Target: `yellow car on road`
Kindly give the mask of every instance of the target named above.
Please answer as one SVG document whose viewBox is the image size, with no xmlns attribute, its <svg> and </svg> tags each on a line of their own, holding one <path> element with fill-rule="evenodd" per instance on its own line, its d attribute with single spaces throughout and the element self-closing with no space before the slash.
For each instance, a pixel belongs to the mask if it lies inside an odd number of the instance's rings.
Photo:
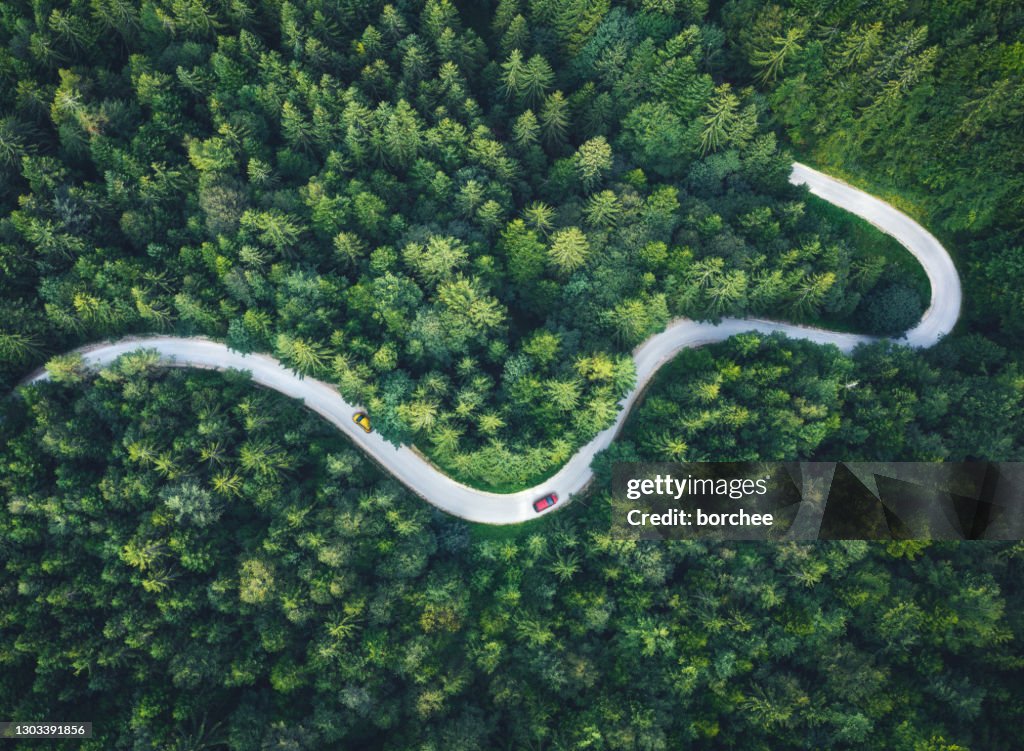
<svg viewBox="0 0 1024 751">
<path fill-rule="evenodd" d="M 353 421 L 367 433 L 370 433 L 372 429 L 368 415 L 364 412 L 358 412 L 353 415 Z"/>
</svg>

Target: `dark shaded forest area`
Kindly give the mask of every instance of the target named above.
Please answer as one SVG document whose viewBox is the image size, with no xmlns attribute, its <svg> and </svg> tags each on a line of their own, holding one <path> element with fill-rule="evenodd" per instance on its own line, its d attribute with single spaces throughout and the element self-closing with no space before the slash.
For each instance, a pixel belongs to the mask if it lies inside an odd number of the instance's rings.
<svg viewBox="0 0 1024 751">
<path fill-rule="evenodd" d="M 378 430 L 394 441 L 415 443 L 448 472 L 479 486 L 524 486 L 549 474 L 614 418 L 616 401 L 633 384 L 629 350 L 675 316 L 762 315 L 894 334 L 914 321 L 927 302 L 910 255 L 856 246 L 787 182 L 791 154 L 780 146 L 764 93 L 725 79 L 732 53 L 725 31 L 696 4 L 503 2 L 469 28 L 452 3 L 335 3 L 82 0 L 68 4 L 12 2 L 0 9 L 0 111 L 0 384 L 8 385 L 50 355 L 98 338 L 140 331 L 211 335 L 241 351 L 272 351 L 298 371 L 336 382 L 348 399 L 367 405 Z"/>
<path fill-rule="evenodd" d="M 51 384 L 29 390 L 7 417 L 9 440 L 0 449 L 0 490 L 8 500 L 0 518 L 3 553 L 0 706 L 9 717 L 91 719 L 98 738 L 72 747 L 103 749 L 552 749 L 887 749 L 893 751 L 1009 751 L 1016 748 L 1021 716 L 1022 545 L 1006 543 L 826 543 L 812 544 L 637 543 L 611 540 L 607 507 L 600 492 L 537 524 L 498 532 L 479 529 L 436 511 L 381 474 L 345 438 L 295 403 L 250 387 L 243 377 L 153 369 L 153 358 L 138 353 L 93 377 L 66 363 Z M 766 351 L 796 350 L 790 380 L 846 366 L 809 344 L 763 342 Z M 719 441 L 695 435 L 693 448 L 727 454 Z M 754 443 L 761 456 L 774 448 Z"/>
<path fill-rule="evenodd" d="M 71 357 L 51 361 L 53 379 L 0 402 L 0 719 L 93 720 L 96 738 L 68 749 L 482 749 L 1014 751 L 1023 719 L 1024 547 L 1018 543 L 841 542 L 799 545 L 618 542 L 608 536 L 607 476 L 614 460 L 1024 458 L 1024 380 L 1019 342 L 1024 330 L 1024 11 L 1018 3 L 579 0 L 357 2 L 353 0 L 13 0 L 0 4 L 0 391 L 73 345 L 136 331 L 211 335 L 242 351 L 271 351 L 298 371 L 336 383 L 391 440 L 415 443 L 448 472 L 478 486 L 526 485 L 547 475 L 615 417 L 617 400 L 635 381 L 629 349 L 676 316 L 756 315 L 878 333 L 900 332 L 928 305 L 916 263 L 865 224 L 832 211 L 786 181 L 794 157 L 848 178 L 915 215 L 953 251 L 965 284 L 965 317 L 956 333 L 926 352 L 880 342 L 846 357 L 833 348 L 750 334 L 683 354 L 659 375 L 616 444 L 596 461 L 596 487 L 563 511 L 514 529 L 479 528 L 439 513 L 394 482 L 315 415 L 235 374 L 164 371 L 144 352 L 92 374 Z"/>
<path fill-rule="evenodd" d="M 909 5 L 901 2 L 765 3 L 754 0 L 728 0 L 719 19 L 730 41 L 727 64 L 730 73 L 750 82 L 763 92 L 773 122 L 782 128 L 788 141 L 823 167 L 853 176 L 915 214 L 956 253 L 967 293 L 968 321 L 979 329 L 1019 341 L 1024 331 L 1024 6 L 1011 0 L 959 3 L 934 0 Z"/>
</svg>

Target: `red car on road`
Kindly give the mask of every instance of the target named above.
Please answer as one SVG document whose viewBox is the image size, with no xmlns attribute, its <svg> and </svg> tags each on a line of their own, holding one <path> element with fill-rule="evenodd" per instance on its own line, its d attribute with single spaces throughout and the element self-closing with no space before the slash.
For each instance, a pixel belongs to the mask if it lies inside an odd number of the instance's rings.
<svg viewBox="0 0 1024 751">
<path fill-rule="evenodd" d="M 535 512 L 539 513 L 555 505 L 558 501 L 558 496 L 556 493 L 552 493 L 534 502 L 533 507 Z"/>
</svg>

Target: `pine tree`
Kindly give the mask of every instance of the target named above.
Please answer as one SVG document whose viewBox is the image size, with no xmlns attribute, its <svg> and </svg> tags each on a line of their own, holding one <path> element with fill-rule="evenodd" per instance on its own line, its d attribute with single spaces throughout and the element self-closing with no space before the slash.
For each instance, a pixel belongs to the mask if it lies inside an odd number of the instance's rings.
<svg viewBox="0 0 1024 751">
<path fill-rule="evenodd" d="M 586 261 L 590 248 L 585 234 L 579 229 L 575 227 L 570 227 L 558 231 L 554 233 L 548 252 L 551 263 L 560 271 L 567 274 L 582 267 Z"/>
<path fill-rule="evenodd" d="M 516 118 L 512 131 L 512 138 L 514 143 L 523 148 L 535 144 L 537 141 L 540 130 L 538 122 L 536 117 L 531 109 L 527 109 Z"/>
<path fill-rule="evenodd" d="M 568 103 L 560 91 L 556 91 L 546 97 L 539 118 L 542 133 L 545 140 L 549 145 L 558 145 L 564 143 L 568 130 L 570 120 Z"/>
<path fill-rule="evenodd" d="M 771 48 L 755 50 L 751 60 L 752 64 L 760 68 L 758 79 L 763 82 L 774 81 L 783 71 L 785 63 L 802 50 L 800 43 L 806 32 L 801 26 L 788 29 L 784 36 L 775 36 L 771 38 Z"/>
<path fill-rule="evenodd" d="M 502 73 L 501 79 L 503 86 L 502 92 L 506 99 L 510 99 L 519 96 L 523 89 L 524 84 L 523 79 L 525 68 L 521 51 L 519 49 L 515 49 L 510 52 L 508 60 L 501 65 Z"/>
<path fill-rule="evenodd" d="M 701 133 L 701 154 L 705 155 L 718 149 L 731 141 L 731 132 L 736 122 L 739 100 L 731 91 L 730 84 L 726 83 L 716 88 L 715 97 L 708 102 L 705 113 L 701 118 L 701 122 L 704 127 Z"/>
<path fill-rule="evenodd" d="M 536 54 L 531 57 L 524 67 L 519 77 L 520 86 L 517 92 L 521 95 L 528 106 L 532 107 L 541 101 L 554 80 L 554 74 L 550 66 L 543 56 Z"/>
<path fill-rule="evenodd" d="M 612 167 L 612 151 L 604 136 L 599 136 L 582 144 L 577 151 L 574 158 L 574 164 L 584 189 L 588 191 L 596 185 Z"/>
<path fill-rule="evenodd" d="M 612 190 L 604 190 L 592 196 L 588 202 L 584 211 L 586 217 L 589 224 L 599 227 L 615 227 L 622 212 L 618 198 Z"/>
</svg>

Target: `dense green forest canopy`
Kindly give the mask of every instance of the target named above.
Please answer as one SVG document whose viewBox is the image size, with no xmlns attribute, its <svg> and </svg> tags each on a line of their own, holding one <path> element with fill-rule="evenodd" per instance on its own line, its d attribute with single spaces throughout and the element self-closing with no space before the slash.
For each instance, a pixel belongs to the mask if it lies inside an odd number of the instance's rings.
<svg viewBox="0 0 1024 751">
<path fill-rule="evenodd" d="M 622 437 L 602 461 L 713 461 L 786 460 L 809 457 L 825 461 L 1023 461 L 1024 453 L 1024 372 L 1010 352 L 976 335 L 948 339 L 923 354 L 884 341 L 860 348 L 851 359 L 832 348 L 750 333 L 712 347 L 684 351 L 657 376 L 644 402 L 630 419 Z"/>
<path fill-rule="evenodd" d="M 1024 333 L 1024 5 L 1013 0 L 895 2 L 890 0 L 824 2 L 727 0 L 717 18 L 729 41 L 723 66 L 730 77 L 753 84 L 762 92 L 772 120 L 798 149 L 829 169 L 838 169 L 884 192 L 918 215 L 959 254 L 961 272 L 965 275 L 969 318 L 976 327 L 1020 338 Z"/>
<path fill-rule="evenodd" d="M 144 352 L 93 375 L 71 357 L 52 362 L 53 379 L 0 402 L 0 716 L 94 721 L 93 749 L 623 749 L 1010 751 L 1019 747 L 1023 626 L 1022 545 L 921 543 L 788 545 L 620 542 L 608 538 L 607 474 L 616 459 L 1023 459 L 1024 242 L 1022 238 L 1024 12 L 1016 2 L 546 0 L 365 2 L 352 0 L 12 0 L 0 4 L 0 388 L 5 392 L 34 366 L 80 342 L 138 331 L 214 335 L 240 350 L 272 351 L 300 372 L 324 377 L 370 408 L 376 428 L 395 440 L 413 441 L 446 469 L 476 483 L 523 483 L 547 473 L 614 417 L 616 400 L 634 381 L 628 350 L 671 318 L 755 314 L 877 332 L 899 332 L 928 302 L 916 267 L 869 228 L 829 210 L 786 182 L 792 153 L 869 186 L 923 220 L 956 253 L 967 290 L 964 328 L 928 353 L 880 343 L 847 357 L 830 348 L 751 334 L 682 355 L 656 380 L 617 444 L 597 460 L 595 488 L 564 511 L 510 532 L 476 528 L 432 511 L 301 406 L 252 387 L 241 375 L 159 370 Z"/>
<path fill-rule="evenodd" d="M 893 751 L 1009 751 L 1017 747 L 1021 708 L 1024 548 L 1010 543 L 774 544 L 640 543 L 611 540 L 603 485 L 587 500 L 511 534 L 476 529 L 429 507 L 382 474 L 330 426 L 276 394 L 255 390 L 241 376 L 153 369 L 154 358 L 142 352 L 95 376 L 65 361 L 53 381 L 26 389 L 23 400 L 4 402 L 0 518 L 0 708 L 9 718 L 92 719 L 96 738 L 68 749 L 438 749 L 743 749 L 751 751 L 884 748 Z M 716 372 L 714 361 L 789 363 L 784 380 L 806 384 L 822 371 L 844 379 L 887 357 L 909 391 L 929 383 L 900 352 L 881 349 L 851 362 L 829 350 L 772 338 L 758 343 L 740 340 L 699 352 L 694 388 Z M 842 425 L 830 440 L 863 445 L 849 428 L 867 408 L 899 425 L 907 405 L 866 395 L 841 408 L 808 400 Z M 737 407 L 761 407 L 744 386 L 765 376 L 753 372 L 722 388 Z M 729 453 L 715 433 L 688 434 L 694 452 Z M 763 456 L 772 456 L 775 425 L 749 438 Z M 801 456 L 815 440 L 791 434 L 787 456 Z M 661 412 L 652 396 L 643 410 Z"/>
<path fill-rule="evenodd" d="M 377 429 L 394 441 L 414 442 L 450 473 L 480 485 L 524 485 L 545 476 L 613 419 L 617 400 L 633 383 L 630 349 L 675 316 L 764 315 L 894 334 L 913 322 L 927 301 L 927 288 L 910 256 L 856 243 L 787 181 L 791 156 L 779 144 L 764 97 L 751 85 L 730 84 L 723 74 L 729 57 L 725 32 L 699 3 L 506 2 L 464 13 L 449 0 L 387 4 L 372 2 L 20 2 L 0 9 L 0 183 L 0 380 L 7 385 L 50 354 L 80 342 L 133 331 L 197 333 L 223 338 L 236 350 L 272 351 L 297 370 L 336 382 L 346 397 L 369 407 Z"/>
</svg>

